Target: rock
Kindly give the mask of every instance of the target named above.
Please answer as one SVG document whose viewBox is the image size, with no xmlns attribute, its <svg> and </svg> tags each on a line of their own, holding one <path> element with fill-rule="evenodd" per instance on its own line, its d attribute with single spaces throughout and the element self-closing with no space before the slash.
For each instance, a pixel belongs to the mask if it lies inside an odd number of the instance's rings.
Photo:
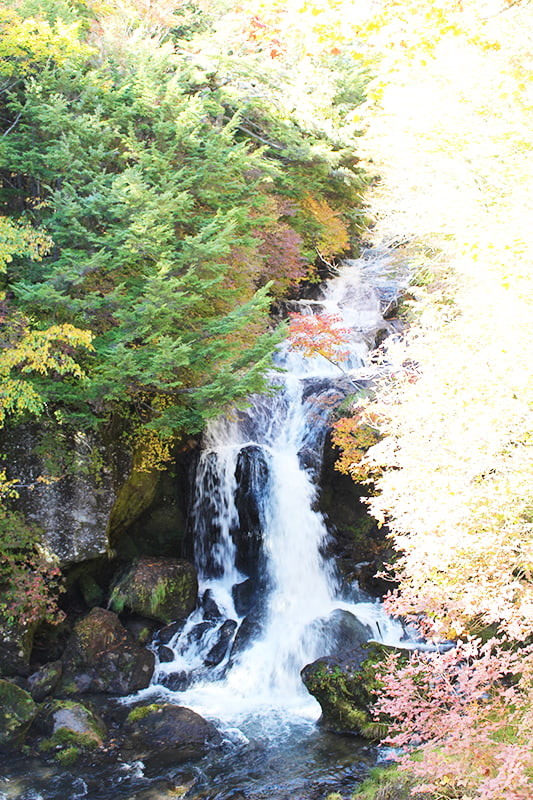
<svg viewBox="0 0 533 800">
<path fill-rule="evenodd" d="M 101 692 L 120 695 L 126 695 L 147 687 L 149 685 L 155 662 L 154 654 L 139 645 L 121 624 L 115 613 L 99 608 L 94 608 L 89 615 L 77 623 L 67 643 L 63 657 L 63 674 L 60 685 L 60 693 L 69 695 L 86 692 Z"/>
<path fill-rule="evenodd" d="M 75 748 L 78 752 L 95 749 L 102 745 L 106 732 L 105 726 L 101 719 L 81 703 L 66 701 L 56 700 L 45 705 L 38 718 L 36 725 L 46 738 L 42 738 L 39 744 L 39 749 L 44 752 L 53 750 L 58 751 Z"/>
<path fill-rule="evenodd" d="M 199 715 L 188 708 L 167 704 L 153 704 L 146 706 L 137 706 L 129 714 L 124 727 L 124 731 L 126 738 L 124 746 L 128 758 L 140 759 L 149 766 L 150 760 L 156 760 L 159 766 L 162 763 L 175 764 L 202 757 L 206 752 L 220 743 L 221 738 L 214 726 Z"/>
<path fill-rule="evenodd" d="M 170 648 L 164 645 L 160 645 L 157 650 L 158 658 L 161 663 L 170 663 L 174 661 L 175 657 L 174 651 Z"/>
<path fill-rule="evenodd" d="M 91 574 L 81 574 L 78 582 L 79 588 L 84 601 L 88 608 L 101 606 L 104 599 L 104 591 Z"/>
<path fill-rule="evenodd" d="M 28 687 L 32 697 L 37 702 L 43 701 L 47 696 L 51 694 L 59 682 L 62 674 L 62 661 L 54 661 L 39 668 L 38 670 L 28 677 Z"/>
<path fill-rule="evenodd" d="M 239 521 L 236 527 L 232 529 L 231 534 L 236 548 L 235 565 L 240 572 L 254 578 L 261 574 L 263 563 L 262 544 L 264 524 L 264 499 L 267 489 L 269 478 L 269 465 L 266 451 L 258 445 L 247 445 L 241 449 L 236 463 L 235 476 L 237 487 L 235 494 L 235 504 Z"/>
<path fill-rule="evenodd" d="M 323 463 L 319 483 L 318 510 L 327 518 L 328 528 L 331 535 L 328 547 L 328 555 L 334 558 L 339 572 L 349 586 L 356 584 L 365 592 L 372 596 L 382 596 L 391 589 L 391 583 L 375 576 L 385 568 L 385 564 L 391 560 L 393 553 L 386 526 L 379 527 L 376 521 L 369 513 L 364 499 L 368 493 L 368 487 L 362 483 L 355 482 L 349 475 L 342 474 L 334 467 L 340 454 L 328 435 L 325 443 Z M 361 453 L 365 452 L 362 444 Z"/>
<path fill-rule="evenodd" d="M 185 670 L 179 670 L 178 672 L 166 673 L 159 676 L 158 681 L 159 684 L 173 691 L 184 691 L 191 685 L 193 677 L 192 673 Z"/>
<path fill-rule="evenodd" d="M 217 640 L 204 659 L 204 664 L 208 667 L 214 667 L 221 663 L 225 656 L 231 644 L 238 623 L 234 620 L 227 619 L 220 628 L 217 634 Z"/>
<path fill-rule="evenodd" d="M 319 701 L 322 711 L 321 724 L 326 730 L 338 733 L 350 733 L 372 739 L 383 737 L 386 733 L 385 726 L 374 721 L 369 711 L 372 700 L 371 692 L 375 682 L 373 666 L 395 648 L 373 642 L 364 645 L 360 645 L 347 652 L 321 658 L 306 666 L 301 672 L 302 679 L 307 689 Z"/>
<path fill-rule="evenodd" d="M 261 587 L 253 579 L 249 578 L 242 582 L 237 584 L 232 587 L 232 597 L 236 612 L 240 617 L 244 617 L 252 613 L 260 613 L 260 607 L 259 596 Z"/>
<path fill-rule="evenodd" d="M 27 732 L 38 711 L 38 707 L 29 693 L 9 681 L 0 680 L 0 750 L 7 750 L 20 747 L 23 742 Z"/>
<path fill-rule="evenodd" d="M 112 592 L 110 604 L 113 609 L 120 613 L 124 608 L 142 616 L 166 624 L 185 618 L 191 613 L 197 603 L 198 583 L 195 568 L 190 562 L 178 559 L 141 557 L 115 584 Z"/>
<path fill-rule="evenodd" d="M 372 629 L 367 625 L 363 623 L 350 612 L 342 609 L 337 609 L 332 612 L 328 618 L 315 623 L 322 629 L 324 638 L 328 639 L 330 643 L 330 648 L 325 655 L 333 654 L 338 655 L 342 653 L 351 651 L 355 648 L 369 641 L 373 634 Z"/>
<path fill-rule="evenodd" d="M 15 624 L 7 624 L 0 615 L 0 675 L 8 676 L 21 675 L 27 676 L 30 671 L 29 666 L 29 662 L 32 649 L 34 633 L 36 626 L 32 625 L 28 627 Z"/>
<path fill-rule="evenodd" d="M 118 453 L 95 432 L 70 431 L 56 426 L 52 429 L 43 424 L 23 424 L 5 427 L 1 433 L 3 452 L 9 465 L 8 476 L 16 478 L 21 484 L 32 487 L 31 491 L 21 491 L 14 503 L 16 509 L 22 511 L 27 521 L 41 529 L 45 547 L 57 556 L 61 565 L 84 561 L 106 553 L 108 548 L 108 519 L 117 497 L 118 487 L 126 478 L 131 468 L 131 460 L 126 453 Z M 41 475 L 60 475 L 60 479 L 50 482 L 38 482 Z"/>
<path fill-rule="evenodd" d="M 247 648 L 250 642 L 259 636 L 262 630 L 262 624 L 260 620 L 255 617 L 255 615 L 249 614 L 242 622 L 237 631 L 232 647 L 230 657 L 230 662 L 234 661 L 237 656 Z"/>
<path fill-rule="evenodd" d="M 137 643 L 144 646 L 151 642 L 158 625 L 154 620 L 134 616 L 127 619 L 124 625 L 134 638 Z"/>
<path fill-rule="evenodd" d="M 167 644 L 183 629 L 184 625 L 184 620 L 179 620 L 175 622 L 160 629 L 155 635 L 155 639 L 157 643 L 163 644 Z"/>
<path fill-rule="evenodd" d="M 215 600 L 212 595 L 212 591 L 207 588 L 202 597 L 201 604 L 203 611 L 203 617 L 207 620 L 216 620 L 220 619 L 222 615 Z"/>
</svg>

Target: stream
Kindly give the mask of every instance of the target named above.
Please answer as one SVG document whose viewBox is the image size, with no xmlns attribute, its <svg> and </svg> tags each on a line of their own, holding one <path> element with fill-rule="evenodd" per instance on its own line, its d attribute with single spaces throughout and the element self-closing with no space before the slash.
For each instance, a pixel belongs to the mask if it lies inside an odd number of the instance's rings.
<svg viewBox="0 0 533 800">
<path fill-rule="evenodd" d="M 95 769 L 88 764 L 65 768 L 13 758 L 0 782 L 0 800 L 70 800 L 74 798 L 150 800 L 184 796 L 190 800 L 263 800 L 324 800 L 333 790 L 347 797 L 380 756 L 377 748 L 356 737 L 327 734 L 317 726 L 321 708 L 301 683 L 300 669 L 317 658 L 336 651 L 339 614 L 364 631 L 366 638 L 397 645 L 405 637 L 402 627 L 385 615 L 379 602 L 344 584 L 327 554 L 328 522 L 316 508 L 322 453 L 332 408 L 377 376 L 370 354 L 378 337 L 395 329 L 382 315 L 400 291 L 401 269 L 389 251 L 369 250 L 359 259 L 345 262 L 323 291 L 323 298 L 298 302 L 299 312 L 339 314 L 350 331 L 349 354 L 341 369 L 320 356 L 309 358 L 284 346 L 279 351 L 271 394 L 253 398 L 248 408 L 209 425 L 196 469 L 195 492 L 190 517 L 200 586 L 198 607 L 186 622 L 152 643 L 157 663 L 151 686 L 126 701 L 169 702 L 189 707 L 217 725 L 224 741 L 202 761 L 184 766 L 115 763 Z"/>
</svg>

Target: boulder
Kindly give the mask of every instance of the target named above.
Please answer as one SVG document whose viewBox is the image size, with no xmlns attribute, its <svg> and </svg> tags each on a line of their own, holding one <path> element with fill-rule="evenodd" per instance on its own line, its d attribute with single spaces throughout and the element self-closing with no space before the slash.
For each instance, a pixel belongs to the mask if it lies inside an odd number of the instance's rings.
<svg viewBox="0 0 533 800">
<path fill-rule="evenodd" d="M 389 652 L 397 649 L 382 644 L 372 643 L 362 644 L 349 651 L 320 658 L 305 667 L 301 672 L 302 679 L 307 689 L 318 701 L 322 709 L 321 726 L 327 730 L 337 733 L 347 733 L 363 736 L 369 739 L 377 739 L 386 735 L 386 726 L 373 720 L 369 710 L 372 700 L 372 689 L 376 686 L 375 667 Z"/>
<path fill-rule="evenodd" d="M 330 650 L 325 655 L 333 654 L 338 655 L 345 652 L 349 652 L 370 640 L 373 634 L 372 629 L 347 610 L 341 609 L 336 609 L 326 618 L 320 620 L 314 624 L 322 631 L 323 638 L 330 642 Z"/>
<path fill-rule="evenodd" d="M 23 742 L 27 732 L 38 711 L 38 707 L 30 694 L 9 681 L 0 680 L 0 750 L 7 750 L 20 747 Z"/>
<path fill-rule="evenodd" d="M 50 694 L 51 694 L 59 682 L 62 674 L 62 661 L 55 661 L 42 666 L 28 677 L 28 687 L 32 697 L 37 702 L 41 702 Z"/>
<path fill-rule="evenodd" d="M 163 763 L 176 764 L 202 757 L 211 749 L 220 743 L 221 737 L 215 727 L 198 714 L 188 708 L 167 704 L 153 704 L 145 706 L 136 706 L 128 715 L 124 728 L 125 739 L 124 748 L 127 759 L 139 759 L 148 765 L 153 758 L 159 765 Z"/>
<path fill-rule="evenodd" d="M 92 750 L 102 746 L 106 731 L 103 721 L 81 703 L 66 701 L 56 700 L 46 704 L 40 713 L 35 725 L 44 736 L 39 743 L 39 749 L 43 752 L 54 751 L 56 755 L 67 751 L 72 756 L 77 755 L 83 751 Z M 60 755 L 58 760 L 63 760 Z"/>
<path fill-rule="evenodd" d="M 147 687 L 150 681 L 154 666 L 154 654 L 138 644 L 113 612 L 96 607 L 84 618 L 77 623 L 67 643 L 63 657 L 63 674 L 60 684 L 60 694 L 67 695 L 89 692 L 126 695 Z"/>
<path fill-rule="evenodd" d="M 190 562 L 178 559 L 141 557 L 135 563 L 113 586 L 110 604 L 113 609 L 119 613 L 126 609 L 139 615 L 167 625 L 176 620 L 186 618 L 192 611 L 196 604 L 198 589 L 196 570 Z"/>
</svg>

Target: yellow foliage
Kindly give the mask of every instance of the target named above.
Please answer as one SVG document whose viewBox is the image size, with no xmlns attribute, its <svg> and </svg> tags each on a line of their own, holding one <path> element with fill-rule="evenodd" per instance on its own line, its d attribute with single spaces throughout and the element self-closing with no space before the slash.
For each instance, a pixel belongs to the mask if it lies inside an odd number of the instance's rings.
<svg viewBox="0 0 533 800">
<path fill-rule="evenodd" d="M 316 242 L 317 249 L 322 256 L 329 257 L 340 254 L 348 249 L 350 244 L 349 236 L 347 227 L 343 221 L 340 212 L 333 210 L 325 199 L 319 199 L 308 194 L 305 198 L 302 204 L 305 211 L 320 225 L 321 231 Z"/>
</svg>

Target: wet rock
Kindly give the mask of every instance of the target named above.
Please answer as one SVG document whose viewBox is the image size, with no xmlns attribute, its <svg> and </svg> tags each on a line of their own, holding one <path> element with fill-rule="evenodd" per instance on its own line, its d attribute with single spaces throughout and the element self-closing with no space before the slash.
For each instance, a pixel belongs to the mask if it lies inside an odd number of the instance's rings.
<svg viewBox="0 0 533 800">
<path fill-rule="evenodd" d="M 213 598 L 210 588 L 203 593 L 201 603 L 204 619 L 209 620 L 215 620 L 220 619 L 222 615 L 214 598 Z"/>
<path fill-rule="evenodd" d="M 219 630 L 217 636 L 217 640 L 208 653 L 204 660 L 204 664 L 208 667 L 214 667 L 221 663 L 225 656 L 230 646 L 234 634 L 237 627 L 237 621 L 227 619 L 223 624 Z"/>
<path fill-rule="evenodd" d="M 213 630 L 216 625 L 213 621 L 204 621 L 197 624 L 191 629 L 187 635 L 187 640 L 188 644 L 192 644 L 196 642 L 199 642 L 208 631 Z"/>
<path fill-rule="evenodd" d="M 68 695 L 86 692 L 101 692 L 120 695 L 126 695 L 147 687 L 150 681 L 155 661 L 154 654 L 137 644 L 129 632 L 123 626 L 114 612 L 96 608 L 86 617 L 77 623 L 68 641 L 63 657 L 63 675 L 59 687 L 60 693 Z"/>
<path fill-rule="evenodd" d="M 238 629 L 232 646 L 230 657 L 230 662 L 234 660 L 248 645 L 251 641 L 259 635 L 262 629 L 262 625 L 260 620 L 253 614 L 248 615 L 250 616 L 245 617 Z"/>
<path fill-rule="evenodd" d="M 304 667 L 300 674 L 308 691 L 318 700 L 322 710 L 321 724 L 326 730 L 338 733 L 350 733 L 372 739 L 383 737 L 386 733 L 386 727 L 374 721 L 369 710 L 372 700 L 372 690 L 376 683 L 374 676 L 374 665 L 382 660 L 387 654 L 397 649 L 373 642 L 358 646 L 346 652 L 321 658 Z"/>
<path fill-rule="evenodd" d="M 373 635 L 372 628 L 359 620 L 349 611 L 342 609 L 337 609 L 332 612 L 328 618 L 318 621 L 315 625 L 321 629 L 324 640 L 330 642 L 330 647 L 328 651 L 325 655 L 333 654 L 338 655 L 342 653 L 351 651 L 371 639 Z"/>
<path fill-rule="evenodd" d="M 28 677 L 27 684 L 32 697 L 37 702 L 43 701 L 47 696 L 51 694 L 59 682 L 62 674 L 62 662 L 58 660 L 42 666 L 35 672 Z"/>
<path fill-rule="evenodd" d="M 235 494 L 235 504 L 239 518 L 239 524 L 231 533 L 237 551 L 235 561 L 237 569 L 246 575 L 253 577 L 259 575 L 262 558 L 262 533 L 264 525 L 264 498 L 267 488 L 269 477 L 269 467 L 264 449 L 256 445 L 249 445 L 241 450 L 238 457 L 235 472 L 237 487 Z"/>
<path fill-rule="evenodd" d="M 242 617 L 246 616 L 251 610 L 256 601 L 257 587 L 254 581 L 250 578 L 242 582 L 233 586 L 232 591 L 232 596 L 237 614 Z"/>
<path fill-rule="evenodd" d="M 0 680 L 0 751 L 19 747 L 23 742 L 30 726 L 38 711 L 38 707 L 29 693 L 9 681 Z"/>
<path fill-rule="evenodd" d="M 185 619 L 192 611 L 196 604 L 198 588 L 197 575 L 194 567 L 190 562 L 178 559 L 141 557 L 114 585 L 110 602 L 111 608 L 119 613 L 125 608 L 141 616 L 163 623 L 168 624 L 178 619 Z"/>
<path fill-rule="evenodd" d="M 215 727 L 199 715 L 188 708 L 167 704 L 153 704 L 146 706 L 137 706 L 128 715 L 124 728 L 125 739 L 124 746 L 124 754 L 129 758 L 139 759 L 149 766 L 151 761 L 156 761 L 159 765 L 163 763 L 176 764 L 202 757 L 211 749 L 221 743 L 221 738 Z"/>
<path fill-rule="evenodd" d="M 171 663 L 175 658 L 173 650 L 166 646 L 162 645 L 157 650 L 159 661 L 162 663 Z"/>
<path fill-rule="evenodd" d="M 174 637 L 178 633 L 183 629 L 185 622 L 184 620 L 179 620 L 158 630 L 154 638 L 157 643 L 168 644 Z"/>
<path fill-rule="evenodd" d="M 191 685 L 192 679 L 192 675 L 189 671 L 181 670 L 180 671 L 159 675 L 158 680 L 159 684 L 173 691 L 183 691 Z"/>
</svg>

